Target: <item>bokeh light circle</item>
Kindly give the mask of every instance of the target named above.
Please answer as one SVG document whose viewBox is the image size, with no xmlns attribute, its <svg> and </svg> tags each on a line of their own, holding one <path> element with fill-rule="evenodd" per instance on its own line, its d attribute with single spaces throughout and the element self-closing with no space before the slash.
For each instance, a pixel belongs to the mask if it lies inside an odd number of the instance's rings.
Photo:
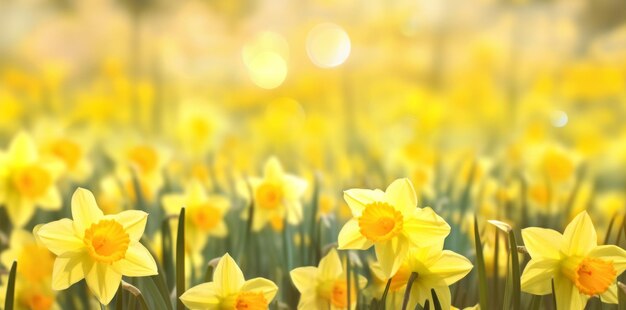
<svg viewBox="0 0 626 310">
<path fill-rule="evenodd" d="M 308 56 L 315 65 L 322 68 L 330 68 L 338 66 L 345 62 L 350 54 L 351 48 L 351 41 L 344 29 L 337 25 L 332 23 L 323 23 L 317 25 L 311 29 L 307 36 L 306 43 L 306 48 Z"/>
</svg>

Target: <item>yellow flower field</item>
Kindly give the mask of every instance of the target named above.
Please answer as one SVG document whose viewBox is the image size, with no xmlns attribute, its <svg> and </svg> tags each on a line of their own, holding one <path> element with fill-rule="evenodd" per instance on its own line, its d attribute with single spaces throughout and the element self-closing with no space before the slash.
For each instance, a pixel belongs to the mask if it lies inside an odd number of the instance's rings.
<svg viewBox="0 0 626 310">
<path fill-rule="evenodd" d="M 131 309 L 151 310 L 366 309 L 513 309 L 626 309 L 626 2 L 622 0 L 282 0 L 0 0 L 0 310 Z"/>
</svg>

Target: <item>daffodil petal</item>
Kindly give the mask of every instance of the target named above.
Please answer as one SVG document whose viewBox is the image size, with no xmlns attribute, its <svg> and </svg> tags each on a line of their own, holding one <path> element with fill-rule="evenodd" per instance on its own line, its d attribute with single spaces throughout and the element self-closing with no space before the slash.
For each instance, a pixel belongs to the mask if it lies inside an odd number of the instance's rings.
<svg viewBox="0 0 626 310">
<path fill-rule="evenodd" d="M 554 280 L 555 291 L 556 297 L 556 301 L 557 309 L 583 309 L 586 304 L 588 297 L 585 295 L 580 293 L 574 284 L 567 278 L 563 276 L 557 276 Z"/>
<path fill-rule="evenodd" d="M 563 251 L 572 256 L 585 256 L 591 250 L 597 246 L 597 234 L 590 217 L 584 210 L 576 216 L 567 226 L 563 235 L 565 243 Z"/>
<path fill-rule="evenodd" d="M 131 242 L 138 242 L 142 236 L 144 232 L 147 221 L 148 214 L 146 212 L 137 210 L 127 210 L 111 216 L 117 223 L 121 224 L 125 231 L 125 232 L 129 234 L 129 238 Z"/>
<path fill-rule="evenodd" d="M 385 193 L 383 191 L 376 189 L 377 190 L 361 189 L 351 189 L 344 191 L 344 199 L 348 205 L 354 217 L 360 217 L 366 205 L 376 202 L 384 201 L 385 197 Z"/>
<path fill-rule="evenodd" d="M 317 284 L 311 280 L 316 278 L 318 273 L 318 268 L 311 266 L 301 267 L 293 269 L 290 273 L 291 280 L 298 291 L 302 293 L 306 291 L 310 288 L 315 286 Z"/>
<path fill-rule="evenodd" d="M 444 239 L 450 232 L 450 227 L 445 220 L 438 215 L 430 208 L 423 208 L 414 211 L 413 215 L 405 220 L 403 226 L 403 233 L 414 246 L 421 247 L 426 247 L 437 243 Z"/>
<path fill-rule="evenodd" d="M 276 284 L 269 280 L 264 278 L 256 278 L 245 281 L 245 282 L 241 288 L 241 291 L 245 292 L 249 292 L 262 293 L 267 301 L 270 302 L 273 300 L 278 290 Z"/>
<path fill-rule="evenodd" d="M 227 252 L 220 260 L 215 270 L 213 278 L 214 282 L 218 284 L 222 291 L 222 295 L 228 295 L 239 292 L 245 281 L 243 274 L 241 270 L 236 263 Z"/>
<path fill-rule="evenodd" d="M 157 274 L 157 267 L 156 262 L 148 250 L 140 243 L 135 243 L 130 245 L 124 258 L 115 263 L 116 267 L 124 276 L 136 277 L 153 275 Z"/>
<path fill-rule="evenodd" d="M 193 287 L 189 289 L 182 294 L 180 298 L 183 303 L 187 308 L 194 309 L 216 309 L 220 302 L 219 295 L 220 297 L 220 291 L 218 285 L 213 282 L 208 283 L 203 283 Z"/>
<path fill-rule="evenodd" d="M 543 295 L 550 294 L 552 290 L 551 287 L 551 280 L 559 271 L 559 260 L 553 259 L 531 259 L 525 268 L 521 277 L 521 289 L 525 292 L 536 295 Z"/>
<path fill-rule="evenodd" d="M 264 170 L 264 176 L 268 181 L 273 182 L 278 182 L 282 181 L 282 180 L 284 173 L 283 169 L 278 159 L 277 158 L 272 156 L 273 157 L 269 158 L 265 165 Z"/>
<path fill-rule="evenodd" d="M 94 263 L 86 272 L 85 278 L 88 286 L 92 292 L 97 297 L 101 304 L 108 305 L 116 293 L 122 280 L 122 275 L 106 264 L 98 263 Z"/>
<path fill-rule="evenodd" d="M 449 310 L 451 307 L 451 294 L 450 290 L 448 286 L 435 286 L 437 287 L 433 287 L 437 296 L 439 302 L 443 310 Z M 433 299 L 432 296 L 432 292 L 431 294 L 431 304 L 434 305 Z"/>
<path fill-rule="evenodd" d="M 358 220 L 354 219 L 351 219 L 344 225 L 339 233 L 338 238 L 338 248 L 343 250 L 344 249 L 349 249 L 362 250 L 369 249 L 374 243 L 362 235 L 359 227 Z"/>
<path fill-rule="evenodd" d="M 403 242 L 400 238 L 396 238 L 387 242 L 379 243 L 375 244 L 375 248 L 376 256 L 385 275 L 388 278 L 392 277 L 397 271 L 406 257 L 408 250 L 408 242 Z"/>
<path fill-rule="evenodd" d="M 42 225 L 37 232 L 40 241 L 52 252 L 57 256 L 61 256 L 67 253 L 81 252 L 85 246 L 83 240 L 76 235 L 74 229 L 73 221 L 69 219 L 62 219 Z"/>
<path fill-rule="evenodd" d="M 84 257 L 81 254 L 73 256 L 65 257 L 57 257 L 54 262 L 53 270 L 52 275 L 52 289 L 57 290 L 62 290 L 66 289 L 75 283 L 86 277 L 85 276 L 82 261 Z"/>
<path fill-rule="evenodd" d="M 385 197 L 387 201 L 403 214 L 407 214 L 412 212 L 417 206 L 417 197 L 415 191 L 411 182 L 408 178 L 402 178 L 394 181 L 388 186 L 385 192 Z"/>
<path fill-rule="evenodd" d="M 616 283 L 615 283 L 608 287 L 607 291 L 606 291 L 600 295 L 601 302 L 613 304 L 617 304 L 619 303 L 618 298 L 618 288 Z"/>
<path fill-rule="evenodd" d="M 36 160 L 38 156 L 37 147 L 31 136 L 25 132 L 20 132 L 13 138 L 9 146 L 8 155 L 12 163 L 18 165 L 24 165 L 32 162 Z"/>
<path fill-rule="evenodd" d="M 319 263 L 319 275 L 320 279 L 325 280 L 333 280 L 340 276 L 343 272 L 343 268 L 337 251 L 333 247 L 326 256 L 321 259 Z"/>
<path fill-rule="evenodd" d="M 97 205 L 94 195 L 89 190 L 81 188 L 78 188 L 73 194 L 71 202 L 71 208 L 74 226 L 77 233 L 81 234 L 94 223 L 96 223 L 103 217 L 103 213 Z"/>
<path fill-rule="evenodd" d="M 24 227 L 29 221 L 33 215 L 35 211 L 35 206 L 33 202 L 29 200 L 20 198 L 15 198 L 10 202 L 6 203 L 6 210 L 9 218 L 14 227 Z"/>
<path fill-rule="evenodd" d="M 560 259 L 560 249 L 562 246 L 564 240 L 562 235 L 555 230 L 535 227 L 522 229 L 522 236 L 524 243 L 526 249 L 532 258 L 541 258 Z"/>
<path fill-rule="evenodd" d="M 179 213 L 181 208 L 185 206 L 185 198 L 183 195 L 179 194 L 167 194 L 169 195 L 164 195 L 161 200 L 161 202 L 165 211 L 169 214 L 177 214 Z"/>
<path fill-rule="evenodd" d="M 592 257 L 600 258 L 612 262 L 615 269 L 618 275 L 622 273 L 626 268 L 626 251 L 618 246 L 612 245 L 602 245 L 596 247 L 587 254 Z"/>
<path fill-rule="evenodd" d="M 468 259 L 463 256 L 448 250 L 444 250 L 440 256 L 429 268 L 430 272 L 436 274 L 443 279 L 447 285 L 451 285 L 459 280 L 469 273 L 473 267 L 472 263 Z"/>
</svg>

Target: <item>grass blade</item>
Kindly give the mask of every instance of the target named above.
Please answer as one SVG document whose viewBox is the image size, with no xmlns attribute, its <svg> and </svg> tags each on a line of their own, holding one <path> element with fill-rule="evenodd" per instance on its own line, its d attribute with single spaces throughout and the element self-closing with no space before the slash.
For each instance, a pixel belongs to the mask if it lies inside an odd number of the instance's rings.
<svg viewBox="0 0 626 310">
<path fill-rule="evenodd" d="M 184 310 L 185 308 L 181 300 L 180 301 L 180 296 L 184 293 L 185 289 L 185 208 L 181 208 L 178 225 L 178 230 L 176 246 L 176 282 L 177 310 Z"/>
<path fill-rule="evenodd" d="M 391 277 L 387 282 L 387 283 L 383 292 L 383 294 L 380 301 L 378 310 L 379 309 L 385 309 L 386 307 L 386 300 L 389 290 L 392 279 Z"/>
<path fill-rule="evenodd" d="M 167 286 L 170 291 L 174 288 L 174 264 L 172 254 L 172 239 L 171 230 L 169 222 L 169 218 L 165 218 L 162 223 L 161 231 L 162 241 L 162 264 L 165 272 L 164 276 L 165 276 Z"/>
<path fill-rule="evenodd" d="M 509 240 L 511 260 L 511 266 L 512 274 L 511 272 L 512 280 L 512 294 L 513 310 L 519 310 L 521 307 L 521 292 L 520 273 L 519 258 L 517 250 L 517 245 L 514 232 L 512 229 L 509 233 Z"/>
<path fill-rule="evenodd" d="M 442 307 L 440 303 L 437 295 L 434 289 L 431 289 L 431 294 L 433 302 L 433 306 L 435 310 L 442 310 Z"/>
<path fill-rule="evenodd" d="M 482 250 L 483 248 L 478 227 L 477 220 L 476 216 L 474 216 L 474 233 L 476 257 L 476 262 L 479 281 L 479 302 L 481 309 L 488 309 L 488 297 L 487 293 L 488 287 L 485 266 L 483 252 Z"/>
<path fill-rule="evenodd" d="M 9 273 L 9 277 L 7 281 L 7 285 L 5 301 L 4 309 L 7 310 L 12 310 L 14 309 L 15 287 L 17 264 L 15 260 L 12 265 Z"/>
<path fill-rule="evenodd" d="M 411 290 L 413 283 L 418 276 L 417 272 L 412 272 L 407 282 L 402 305 L 402 310 L 406 310 L 407 308 L 410 297 Z"/>
</svg>

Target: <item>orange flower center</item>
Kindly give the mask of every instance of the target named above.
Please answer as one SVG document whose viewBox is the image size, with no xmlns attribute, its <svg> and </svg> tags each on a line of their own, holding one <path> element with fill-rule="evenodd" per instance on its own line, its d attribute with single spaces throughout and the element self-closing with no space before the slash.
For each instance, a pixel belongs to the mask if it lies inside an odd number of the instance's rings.
<svg viewBox="0 0 626 310">
<path fill-rule="evenodd" d="M 211 204 L 207 202 L 200 204 L 196 205 L 190 208 L 190 217 L 193 224 L 201 230 L 206 231 L 210 230 L 216 227 L 219 223 L 222 217 L 222 212 Z"/>
<path fill-rule="evenodd" d="M 264 310 L 268 308 L 268 302 L 262 293 L 248 292 L 241 292 L 237 297 L 235 303 L 234 309 L 239 310 Z"/>
<path fill-rule="evenodd" d="M 557 181 L 564 181 L 570 178 L 571 175 L 573 175 L 575 169 L 574 164 L 569 157 L 565 154 L 554 150 L 549 150 L 544 156 L 543 161 L 543 165 L 545 170 L 547 174 L 552 180 Z"/>
<path fill-rule="evenodd" d="M 282 188 L 278 185 L 273 183 L 265 182 L 258 187 L 255 194 L 256 204 L 260 207 L 267 210 L 272 210 L 278 208 L 282 202 L 283 198 L 283 192 Z"/>
<path fill-rule="evenodd" d="M 106 263 L 112 263 L 124 258 L 130 242 L 128 233 L 126 233 L 122 225 L 114 220 L 102 220 L 97 223 L 92 224 L 85 232 L 83 241 L 87 247 L 88 252 L 93 259 L 99 262 Z"/>
<path fill-rule="evenodd" d="M 401 266 L 396 273 L 392 278 L 390 286 L 390 290 L 393 291 L 397 291 L 402 289 L 406 286 L 411 273 L 409 269 L 407 264 L 402 264 Z"/>
<path fill-rule="evenodd" d="M 25 299 L 21 302 L 26 305 L 28 309 L 35 310 L 47 310 L 51 309 L 54 302 L 54 297 L 39 293 L 34 293 L 32 294 L 28 294 Z"/>
<path fill-rule="evenodd" d="M 361 216 L 358 220 L 361 234 L 373 242 L 383 242 L 391 239 L 399 234 L 403 227 L 403 217 L 401 213 L 385 202 L 375 202 L 366 206 Z"/>
<path fill-rule="evenodd" d="M 157 168 L 158 162 L 158 155 L 156 151 L 152 147 L 144 145 L 140 145 L 133 148 L 128 151 L 128 157 L 131 162 L 138 168 L 140 173 L 148 173 L 153 171 Z"/>
<path fill-rule="evenodd" d="M 617 273 L 612 262 L 596 258 L 587 257 L 581 260 L 579 258 L 576 265 L 576 261 L 568 260 L 564 263 L 564 273 L 575 285 L 581 293 L 591 296 L 599 295 L 605 292 L 616 280 Z"/>
<path fill-rule="evenodd" d="M 13 177 L 13 182 L 15 186 L 20 194 L 29 198 L 36 198 L 44 195 L 52 184 L 52 178 L 48 171 L 37 165 L 31 165 L 23 167 L 16 171 Z"/>
<path fill-rule="evenodd" d="M 69 169 L 73 169 L 79 161 L 82 155 L 82 151 L 79 145 L 74 142 L 67 139 L 59 139 L 53 143 L 50 147 L 51 153 L 63 161 Z"/>
</svg>

